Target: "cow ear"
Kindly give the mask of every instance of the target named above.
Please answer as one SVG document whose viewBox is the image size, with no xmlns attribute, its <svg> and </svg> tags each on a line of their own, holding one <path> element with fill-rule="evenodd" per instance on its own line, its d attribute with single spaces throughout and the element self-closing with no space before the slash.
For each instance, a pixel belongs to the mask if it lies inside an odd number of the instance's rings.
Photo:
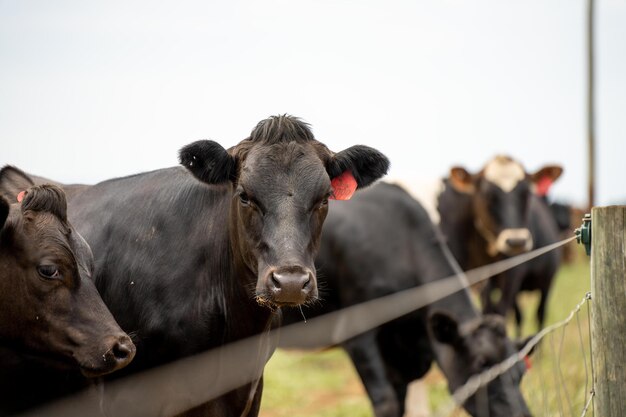
<svg viewBox="0 0 626 417">
<path fill-rule="evenodd" d="M 387 157 L 377 150 L 364 145 L 355 145 L 333 155 L 327 165 L 327 172 L 332 180 L 341 176 L 347 172 L 351 173 L 359 188 L 366 187 L 387 173 L 390 163 Z"/>
<path fill-rule="evenodd" d="M 449 177 L 450 183 L 454 189 L 462 193 L 470 194 L 475 192 L 475 180 L 473 175 L 469 173 L 466 169 L 462 167 L 457 166 L 452 168 L 451 168 Z"/>
<path fill-rule="evenodd" d="M 187 145 L 180 150 L 179 155 L 180 163 L 184 166 L 199 180 L 209 184 L 218 184 L 223 183 L 232 179 L 236 176 L 236 160 L 219 144 L 210 140 L 200 140 Z"/>
<path fill-rule="evenodd" d="M 434 312 L 429 319 L 429 325 L 436 340 L 441 343 L 453 346 L 458 346 L 461 341 L 461 337 L 459 331 L 458 321 L 450 314 L 443 312 Z"/>
<path fill-rule="evenodd" d="M 13 166 L 7 165 L 0 170 L 0 196 L 4 197 L 11 202 L 15 202 L 19 193 L 35 185 L 32 178 L 21 170 Z"/>
<path fill-rule="evenodd" d="M 3 228 L 9 213 L 10 208 L 10 204 L 9 203 L 5 198 L 0 196 L 0 230 Z"/>
<path fill-rule="evenodd" d="M 548 193 L 550 188 L 555 181 L 561 176 L 563 172 L 563 168 L 558 165 L 548 165 L 543 167 L 533 174 L 530 175 L 531 182 L 533 183 L 535 192 L 540 196 L 544 196 Z"/>
</svg>

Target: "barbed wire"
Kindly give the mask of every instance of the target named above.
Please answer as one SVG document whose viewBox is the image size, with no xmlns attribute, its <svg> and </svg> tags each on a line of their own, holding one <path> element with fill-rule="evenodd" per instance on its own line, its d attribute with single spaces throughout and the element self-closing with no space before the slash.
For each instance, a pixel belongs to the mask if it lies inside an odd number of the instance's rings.
<svg viewBox="0 0 626 417">
<path fill-rule="evenodd" d="M 544 337 L 558 329 L 566 326 L 587 302 L 591 301 L 591 293 L 587 292 L 580 302 L 572 309 L 566 318 L 543 329 L 530 339 L 520 350 L 503 361 L 478 374 L 473 376 L 462 386 L 456 390 L 452 395 L 455 404 L 453 404 L 437 414 L 439 416 L 448 415 L 457 407 L 463 404 L 481 388 L 501 375 L 505 373 L 518 363 L 524 361 L 524 358 L 529 355 L 532 350 Z"/>
<path fill-rule="evenodd" d="M 91 389 L 23 414 L 24 416 L 71 417 L 83 417 L 109 415 L 117 417 L 142 417 L 171 416 L 205 403 L 258 378 L 259 363 L 257 355 L 251 355 L 260 344 L 260 338 L 276 337 L 279 331 L 281 343 L 308 348 L 336 345 L 351 338 L 448 296 L 522 264 L 571 242 L 576 237 L 571 237 L 521 255 L 506 259 L 465 272 L 461 272 L 417 287 L 385 296 L 311 319 L 304 323 L 298 323 L 229 344 L 115 381 L 107 383 L 105 389 Z M 138 398 L 150 398 L 150 401 L 137 401 Z M 263 364 L 270 358 L 263 355 Z"/>
</svg>

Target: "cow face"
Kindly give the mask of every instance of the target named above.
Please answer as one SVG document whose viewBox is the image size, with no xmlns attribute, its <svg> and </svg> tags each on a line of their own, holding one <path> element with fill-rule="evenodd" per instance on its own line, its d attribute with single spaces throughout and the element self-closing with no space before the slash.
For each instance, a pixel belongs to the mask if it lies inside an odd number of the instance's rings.
<svg viewBox="0 0 626 417">
<path fill-rule="evenodd" d="M 321 231 L 328 209 L 328 200 L 336 194 L 330 180 L 339 177 L 351 179 L 357 187 L 365 187 L 386 173 L 389 163 L 386 157 L 374 149 L 364 146 L 354 146 L 335 155 L 314 138 L 307 124 L 292 116 L 276 116 L 259 123 L 249 138 L 227 151 L 213 141 L 197 141 L 181 149 L 180 161 L 199 179 L 210 184 L 230 182 L 232 189 L 230 220 L 231 243 L 234 251 L 257 279 L 254 285 L 257 302 L 270 306 L 299 305 L 316 299 L 318 295 L 314 262 L 319 247 Z"/>
<path fill-rule="evenodd" d="M 474 223 L 477 230 L 487 242 L 487 253 L 494 258 L 498 254 L 510 256 L 529 251 L 533 246 L 532 236 L 528 226 L 529 199 L 534 189 L 539 188 L 543 189 L 557 179 L 562 174 L 562 168 L 558 166 L 546 166 L 534 174 L 527 174 L 521 164 L 506 156 L 497 156 L 487 164 L 480 173 L 473 175 L 469 174 L 464 168 L 458 167 L 451 168 L 449 182 L 458 191 L 472 195 L 473 199 Z"/>
<path fill-rule="evenodd" d="M 507 338 L 504 320 L 499 316 L 488 315 L 460 325 L 454 317 L 444 312 L 434 312 L 429 318 L 429 329 L 437 342 L 448 347 L 440 365 L 449 382 L 449 390 L 453 392 L 467 382 L 470 378 L 503 361 L 517 352 L 518 346 Z M 518 362 L 514 367 L 479 390 L 462 405 L 473 417 L 526 417 L 531 415 L 519 389 L 519 385 L 526 369 L 524 364 Z"/>
<path fill-rule="evenodd" d="M 88 245 L 66 220 L 66 198 L 62 190 L 54 186 L 43 186 L 30 187 L 26 192 L 20 194 L 21 203 L 10 206 L 4 198 L 0 197 L 0 337 L 4 345 L 12 347 L 18 351 L 38 358 L 55 367 L 75 369 L 79 368 L 85 376 L 97 376 L 106 374 L 126 366 L 134 357 L 135 347 L 129 337 L 121 330 L 104 304 L 90 278 L 93 267 L 93 256 Z"/>
</svg>

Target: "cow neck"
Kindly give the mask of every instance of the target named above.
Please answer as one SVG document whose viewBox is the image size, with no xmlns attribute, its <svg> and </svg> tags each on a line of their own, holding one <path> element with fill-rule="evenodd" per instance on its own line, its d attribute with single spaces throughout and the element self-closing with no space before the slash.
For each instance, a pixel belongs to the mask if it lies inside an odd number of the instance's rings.
<svg viewBox="0 0 626 417">
<path fill-rule="evenodd" d="M 270 315 L 270 316 L 259 338 L 259 342 L 257 356 L 257 375 L 254 380 L 250 383 L 250 388 L 246 404 L 239 417 L 247 417 L 252 409 L 257 399 L 260 395 L 259 388 L 263 375 L 264 367 L 267 362 L 273 354 L 278 345 L 278 331 L 272 332 L 272 328 L 275 323 L 274 319 L 277 318 L 276 312 Z"/>
</svg>

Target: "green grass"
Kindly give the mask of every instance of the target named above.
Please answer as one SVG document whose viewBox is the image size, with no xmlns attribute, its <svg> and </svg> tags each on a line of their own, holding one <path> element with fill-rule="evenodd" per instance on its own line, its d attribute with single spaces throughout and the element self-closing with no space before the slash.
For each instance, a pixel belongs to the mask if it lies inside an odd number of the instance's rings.
<svg viewBox="0 0 626 417">
<path fill-rule="evenodd" d="M 266 366 L 265 385 L 260 417 L 373 417 L 372 410 L 363 388 L 350 360 L 341 349 L 332 349 L 320 352 L 278 351 Z M 559 330 L 544 339 L 533 358 L 533 365 L 522 381 L 522 390 L 534 416 L 580 415 L 585 401 L 586 377 L 577 322 L 575 318 L 563 331 Z M 590 276 L 588 260 L 583 252 L 579 252 L 575 263 L 563 266 L 558 273 L 548 302 L 547 325 L 564 319 L 590 288 Z M 445 380 L 435 367 L 426 376 L 430 409 L 436 411 L 448 406 L 451 400 Z M 538 300 L 536 293 L 522 296 L 520 300 L 524 316 L 524 335 L 530 335 L 537 331 L 534 316 Z M 587 306 L 583 306 L 579 316 L 588 369 L 590 367 Z M 467 416 L 462 411 L 454 416 Z M 513 323 L 511 319 L 510 330 L 513 335 Z"/>
</svg>

